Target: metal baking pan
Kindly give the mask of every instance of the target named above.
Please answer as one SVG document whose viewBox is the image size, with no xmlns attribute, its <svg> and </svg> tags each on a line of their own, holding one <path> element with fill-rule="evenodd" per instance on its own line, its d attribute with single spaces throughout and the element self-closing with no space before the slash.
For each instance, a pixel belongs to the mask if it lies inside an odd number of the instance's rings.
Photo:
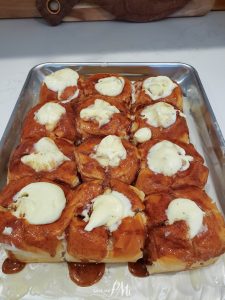
<svg viewBox="0 0 225 300">
<path fill-rule="evenodd" d="M 79 72 L 79 74 L 86 75 L 98 73 L 119 73 L 127 77 L 131 80 L 137 80 L 149 76 L 166 75 L 180 84 L 185 99 L 184 104 L 184 111 L 187 116 L 187 120 L 190 131 L 190 135 L 191 141 L 203 156 L 210 171 L 210 174 L 206 189 L 209 194 L 216 202 L 225 215 L 225 186 L 222 179 L 225 178 L 225 142 L 199 77 L 196 71 L 192 66 L 182 63 L 45 63 L 36 66 L 30 71 L 16 104 L 4 133 L 0 143 L 0 190 L 6 184 L 8 160 L 12 151 L 19 141 L 22 123 L 27 111 L 38 102 L 40 85 L 45 76 L 61 68 L 69 67 Z M 102 279 L 101 283 L 85 289 L 75 288 L 79 299 L 89 295 L 97 299 L 104 299 L 107 297 L 111 299 L 160 299 L 155 296 L 161 294 L 161 299 L 179 299 L 187 294 L 192 297 L 188 299 L 223 299 L 225 292 L 225 286 L 224 282 L 225 274 L 225 266 L 224 261 L 220 261 L 215 265 L 201 270 L 177 273 L 176 275 L 162 275 L 150 276 L 148 279 L 130 278 L 127 272 L 123 271 L 126 277 L 119 282 L 117 271 L 120 273 L 120 267 L 112 271 L 116 278 L 113 282 L 113 275 L 109 278 Z M 186 281 L 188 277 L 192 285 L 193 291 L 190 286 L 186 291 L 183 287 L 175 296 L 171 291 L 179 283 L 180 277 L 183 273 L 187 274 L 183 278 L 183 285 L 189 285 Z M 207 278 L 208 281 L 200 280 L 196 274 L 204 275 L 207 268 L 211 272 L 221 273 L 221 279 Z M 54 285 L 55 293 L 50 293 L 53 297 L 60 297 L 60 299 L 70 299 L 70 287 L 67 294 L 64 286 L 64 291 L 58 290 Z M 46 294 L 42 291 L 37 299 L 45 299 L 49 296 L 49 292 Z M 149 286 L 154 286 L 154 294 L 151 290 L 151 295 L 146 292 Z M 211 280 L 211 291 L 207 290 L 207 297 L 204 298 L 205 293 L 205 289 L 209 289 L 209 280 Z M 23 299 L 34 299 L 25 293 Z M 3 293 L 6 288 L 4 285 L 4 274 L 2 283 Z M 21 280 L 22 273 L 14 274 Z M 166 291 L 167 280 L 171 281 Z M 159 278 L 164 285 L 160 287 L 159 282 Z M 52 272 L 52 266 L 49 266 L 49 272 Z M 27 293 L 31 289 L 28 283 Z M 149 281 L 148 287 L 144 285 Z M 8 281 L 5 278 L 5 286 Z M 208 298 L 211 294 L 213 298 Z M 143 284 L 143 288 L 139 288 Z"/>
</svg>

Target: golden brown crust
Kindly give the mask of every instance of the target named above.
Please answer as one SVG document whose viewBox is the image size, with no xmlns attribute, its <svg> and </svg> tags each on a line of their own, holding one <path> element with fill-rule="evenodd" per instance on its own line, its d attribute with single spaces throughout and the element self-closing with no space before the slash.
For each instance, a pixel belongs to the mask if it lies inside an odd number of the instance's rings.
<svg viewBox="0 0 225 300">
<path fill-rule="evenodd" d="M 22 177 L 29 176 L 39 176 L 48 178 L 55 181 L 64 182 L 72 186 L 76 186 L 79 182 L 77 175 L 77 169 L 74 154 L 74 146 L 70 143 L 65 140 L 61 139 L 55 139 L 55 143 L 61 152 L 71 160 L 65 161 L 55 169 L 51 171 L 43 171 L 37 172 L 32 168 L 22 163 L 21 158 L 25 155 L 31 154 L 33 150 L 33 145 L 40 139 L 36 137 L 34 138 L 28 139 L 18 146 L 12 154 L 9 164 L 8 171 L 8 181 L 16 180 Z"/>
<path fill-rule="evenodd" d="M 130 201 L 132 205 L 132 210 L 136 212 L 138 212 L 144 210 L 144 205 L 141 198 L 140 199 L 140 195 L 137 191 L 137 189 L 133 189 L 133 187 L 124 183 L 120 181 L 115 179 L 111 179 L 109 183 L 109 187 L 113 190 L 117 191 L 125 195 Z"/>
<path fill-rule="evenodd" d="M 57 93 L 52 91 L 43 83 L 40 90 L 40 103 L 29 111 L 24 121 L 22 133 L 22 144 L 17 147 L 10 160 L 8 177 L 10 182 L 0 194 L 0 242 L 9 254 L 15 258 L 24 262 L 59 262 L 64 260 L 78 262 L 108 262 L 112 263 L 127 262 L 134 262 L 146 255 L 150 275 L 154 273 L 171 272 L 195 268 L 209 264 L 215 261 L 219 255 L 225 252 L 225 223 L 220 213 L 205 192 L 201 190 L 207 181 L 208 171 L 201 156 L 189 142 L 188 128 L 185 120 L 177 110 L 177 119 L 175 123 L 166 129 L 150 126 L 140 115 L 141 111 L 145 106 L 161 102 L 169 103 L 181 111 L 183 107 L 182 92 L 179 84 L 173 91 L 170 96 L 153 101 L 142 89 L 143 81 L 139 81 L 134 84 L 136 101 L 131 106 L 132 90 L 130 81 L 124 77 L 125 85 L 121 94 L 114 97 L 104 96 L 98 93 L 95 86 L 99 79 L 111 76 L 119 77 L 119 74 L 95 74 L 85 79 L 80 75 L 77 86 L 68 87 L 64 91 L 60 101 Z M 56 222 L 45 225 L 30 225 L 25 219 L 19 219 L 12 215 L 8 208 L 13 200 L 13 196 L 27 184 L 41 181 L 50 182 L 56 184 L 62 188 L 67 200 L 66 206 L 61 216 Z M 103 194 L 107 190 L 115 190 L 125 195 L 130 200 L 135 216 L 124 218 L 116 231 L 111 232 L 104 226 L 98 227 L 89 232 L 84 229 L 87 223 L 81 214 L 84 209 L 91 205 L 91 201 L 99 195 Z M 134 112 L 136 118 L 133 123 L 131 139 L 136 130 L 145 127 L 151 128 L 152 140 L 141 145 L 138 150 L 125 139 L 122 142 L 127 152 L 127 157 L 118 167 L 105 169 L 94 159 L 90 157 L 94 147 L 99 143 L 103 137 L 112 134 L 122 137 L 127 137 L 130 132 L 131 120 L 130 109 Z M 185 150 L 187 154 L 193 156 L 194 160 L 186 171 L 180 172 L 171 177 L 153 173 L 148 168 L 146 158 L 148 151 L 154 144 L 163 139 L 167 139 L 177 144 Z M 52 138 L 60 150 L 72 161 L 67 161 L 51 172 L 36 172 L 21 162 L 21 156 L 31 153 L 34 143 L 44 136 Z M 179 197 L 192 199 L 205 212 L 202 232 L 190 240 L 188 236 L 188 227 L 184 221 L 178 221 L 171 225 L 167 224 L 166 210 L 172 200 Z M 85 121 L 80 118 L 80 111 L 92 104 L 97 99 L 101 99 L 117 107 L 120 113 L 114 114 L 109 123 L 100 127 L 96 121 Z M 61 104 L 66 110 L 66 114 L 62 116 L 55 129 L 50 132 L 34 120 L 34 114 L 45 102 L 54 101 Z M 75 142 L 78 137 L 82 140 L 87 139 L 75 149 L 75 155 L 82 178 L 85 182 L 72 191 L 67 184 L 74 186 L 79 183 L 74 155 L 74 146 L 67 141 Z M 134 182 L 139 166 L 139 157 L 141 157 L 141 169 L 136 184 L 137 188 L 127 184 Z M 78 97 L 67 103 L 62 102 L 74 94 L 78 87 L 80 91 Z M 8 235 L 4 231 L 5 227 L 12 228 L 12 233 Z M 143 191 L 148 195 L 143 203 L 144 195 Z"/>
<path fill-rule="evenodd" d="M 178 109 L 182 111 L 183 111 L 183 104 L 182 91 L 179 85 L 175 82 L 177 85 L 177 86 L 172 92 L 170 95 L 164 98 L 161 98 L 157 100 L 153 100 L 150 96 L 146 94 L 144 90 L 142 89 L 143 81 L 139 81 L 135 82 L 135 101 L 132 105 L 132 106 L 133 111 L 137 111 L 136 110 L 147 105 L 153 104 L 159 102 L 165 102 L 170 104 L 174 106 Z"/>
<path fill-rule="evenodd" d="M 68 232 L 67 237 L 68 235 L 67 242 L 67 249 L 68 253 L 77 259 L 84 262 L 93 261 L 99 262 L 104 260 L 107 254 L 108 242 L 108 234 L 106 228 L 102 226 L 95 228 L 90 232 L 84 230 L 87 223 L 82 220 L 82 219 L 78 217 L 74 217 L 69 226 Z"/>
<path fill-rule="evenodd" d="M 148 231 L 148 238 L 146 244 L 146 250 L 148 255 L 149 271 L 153 273 L 174 271 L 195 268 L 201 265 L 205 265 L 212 262 L 220 255 L 225 252 L 225 224 L 221 215 L 215 205 L 204 191 L 196 187 L 188 187 L 178 190 L 168 190 L 168 192 L 153 194 L 146 197 L 145 210 L 148 219 L 147 223 Z M 205 213 L 203 220 L 203 228 L 199 234 L 192 239 L 188 239 L 188 228 L 185 221 L 179 221 L 175 222 L 171 225 L 167 225 L 167 220 L 166 211 L 170 202 L 177 198 L 186 198 L 195 202 Z"/>
<path fill-rule="evenodd" d="M 193 249 L 191 240 L 188 239 L 188 229 L 186 223 L 183 221 L 178 221 L 171 225 L 163 225 L 151 228 L 148 228 L 148 237 L 149 243 L 147 240 L 146 247 L 146 251 L 148 255 L 148 261 L 150 264 L 155 261 L 159 259 L 164 257 L 171 256 L 179 260 L 181 260 L 188 266 L 192 264 L 195 260 L 194 249 Z M 152 252 L 151 249 L 155 249 Z"/>
<path fill-rule="evenodd" d="M 37 248 L 32 248 L 32 249 L 29 247 L 31 251 L 26 250 L 22 250 L 15 247 L 12 247 L 6 244 L 1 244 L 3 249 L 6 251 L 9 258 L 15 259 L 25 263 L 48 263 L 55 262 L 53 263 L 63 262 L 64 260 L 63 254 L 64 252 L 64 248 L 62 243 L 60 243 L 57 247 L 55 253 L 57 253 L 53 256 L 51 256 L 48 252 L 41 250 Z"/>
<path fill-rule="evenodd" d="M 91 201 L 91 200 L 104 193 L 104 191 L 109 189 L 117 191 L 124 194 L 130 201 L 132 205 L 132 210 L 137 212 L 140 211 L 144 210 L 144 206 L 142 197 L 142 193 L 137 193 L 138 189 L 131 186 L 120 181 L 115 179 L 111 179 L 111 180 L 104 181 L 98 180 L 94 180 L 87 182 L 83 183 L 76 188 L 75 216 L 79 216 L 85 208 Z"/>
<path fill-rule="evenodd" d="M 153 140 L 143 144 L 139 147 L 139 151 L 141 158 L 141 170 L 139 174 L 137 179 L 136 186 L 146 194 L 149 194 L 161 191 L 166 191 L 170 187 L 175 189 L 180 188 L 184 186 L 196 186 L 202 188 L 204 187 L 207 181 L 208 175 L 208 168 L 203 165 L 204 161 L 201 155 L 197 152 L 192 144 L 188 144 L 184 143 L 174 140 L 169 140 L 172 142 L 183 148 L 186 152 L 186 154 L 192 156 L 194 159 L 190 162 L 190 166 L 187 170 L 183 171 L 178 171 L 175 175 L 171 176 L 165 176 L 162 174 L 157 174 L 152 171 L 148 168 L 147 161 L 147 155 L 152 146 L 161 141 L 159 140 Z"/>
<path fill-rule="evenodd" d="M 167 256 L 169 257 L 164 257 L 159 259 L 155 261 L 150 265 L 147 265 L 147 269 L 150 275 L 155 274 L 173 272 L 181 271 L 190 270 L 207 266 L 211 264 L 215 263 L 218 258 L 219 257 L 211 258 L 206 261 L 201 261 L 194 263 L 190 266 L 186 266 L 186 265 L 182 260 L 171 256 L 172 257 Z"/>
<path fill-rule="evenodd" d="M 86 97 L 90 97 L 95 96 L 101 98 L 99 99 L 107 100 L 111 105 L 115 105 L 120 111 L 126 112 L 128 111 L 130 107 L 131 97 L 131 83 L 127 78 L 123 77 L 118 74 L 110 73 L 100 73 L 89 76 L 88 78 L 85 82 L 85 95 Z M 124 87 L 122 93 L 117 96 L 105 96 L 101 94 L 95 89 L 95 84 L 99 81 L 97 80 L 102 79 L 108 77 L 112 77 L 111 76 L 117 77 L 121 77 L 123 78 L 125 82 Z"/>
<path fill-rule="evenodd" d="M 75 117 L 76 127 L 77 131 L 81 138 L 85 139 L 91 136 L 99 136 L 116 135 L 122 137 L 126 137 L 128 134 L 130 127 L 131 122 L 128 116 L 122 112 L 113 114 L 113 115 L 109 122 L 106 124 L 100 127 L 99 126 L 98 122 L 90 120 L 86 121 L 81 118 L 80 115 L 81 110 L 93 104 L 98 98 L 94 97 L 82 101 L 77 104 L 75 108 Z"/>
<path fill-rule="evenodd" d="M 75 216 L 73 220 L 70 224 L 67 233 L 67 253 L 66 257 L 69 257 L 70 261 L 75 261 L 80 260 L 85 261 L 118 262 L 136 261 L 138 258 L 142 257 L 142 252 L 145 236 L 145 219 L 140 212 L 144 209 L 144 205 L 136 192 L 128 185 L 117 180 L 111 180 L 107 184 L 102 181 L 94 180 L 80 185 L 76 190 Z M 100 226 L 89 232 L 85 231 L 84 228 L 87 223 L 83 221 L 81 215 L 82 211 L 90 205 L 92 200 L 99 195 L 103 194 L 107 189 L 115 190 L 124 194 L 131 202 L 133 211 L 137 213 L 134 217 L 128 217 L 123 219 L 117 230 L 112 233 L 107 230 L 105 226 Z"/>
<path fill-rule="evenodd" d="M 146 233 L 145 222 L 143 217 L 141 213 L 137 213 L 134 217 L 128 217 L 122 220 L 121 224 L 115 232 L 112 232 L 113 247 L 112 251 L 109 251 L 107 261 L 125 261 L 132 262 L 137 260 L 143 256 L 142 251 L 144 247 L 144 238 Z"/>
<path fill-rule="evenodd" d="M 68 98 L 74 95 L 77 90 L 78 89 L 79 89 L 79 93 L 78 97 L 71 100 L 70 102 L 76 102 L 83 98 L 83 84 L 84 80 L 83 77 L 79 77 L 77 86 L 73 86 L 67 87 L 64 91 L 61 96 L 61 99 L 58 99 L 58 93 L 48 89 L 47 85 L 44 82 L 41 86 L 39 96 L 39 102 L 43 104 L 43 103 L 55 101 L 58 102 L 67 101 Z"/>
<path fill-rule="evenodd" d="M 67 186 L 55 183 L 48 179 L 41 177 L 38 178 L 33 176 L 31 177 L 24 177 L 7 185 L 0 194 L 0 243 L 13 246 L 19 249 L 34 253 L 44 252 L 53 257 L 58 257 L 61 255 L 57 251 L 62 248 L 60 239 L 66 228 L 69 224 L 73 216 L 75 205 L 74 191 L 70 190 Z M 65 207 L 59 219 L 53 223 L 44 225 L 34 225 L 29 223 L 24 219 L 15 217 L 8 209 L 13 202 L 13 198 L 17 192 L 27 185 L 35 182 L 49 182 L 57 185 L 63 189 L 67 202 Z M 2 234 L 6 226 L 12 228 L 12 233 L 9 235 Z"/>
<path fill-rule="evenodd" d="M 83 183 L 76 188 L 76 195 L 75 212 L 75 216 L 77 216 L 81 215 L 81 214 L 84 209 L 91 201 L 93 199 L 99 195 L 103 193 L 105 188 L 102 181 L 98 180 L 94 180 L 89 182 Z"/>
<path fill-rule="evenodd" d="M 147 127 L 151 130 L 152 135 L 151 139 L 169 139 L 167 140 L 174 139 L 182 142 L 189 143 L 189 132 L 186 120 L 184 117 L 180 116 L 180 112 L 178 111 L 177 110 L 177 115 L 176 122 L 170 126 L 166 128 L 160 127 L 155 127 L 148 124 L 146 120 L 141 117 L 141 113 L 143 109 L 141 109 L 136 112 L 136 118 L 132 125 L 132 130 L 133 134 L 139 129 Z"/>
<path fill-rule="evenodd" d="M 32 108 L 28 113 L 25 118 L 23 125 L 21 136 L 21 140 L 24 141 L 25 139 L 38 137 L 42 137 L 47 136 L 53 139 L 59 138 L 63 138 L 70 141 L 74 142 L 77 135 L 76 132 L 75 126 L 74 113 L 72 108 L 71 105 L 67 104 L 60 103 L 60 105 L 64 107 L 66 109 L 66 113 L 62 116 L 54 129 L 55 130 L 50 131 L 46 129 L 45 125 L 42 125 L 35 121 L 34 116 L 35 118 L 35 112 L 36 112 L 45 104 L 39 104 Z"/>
<path fill-rule="evenodd" d="M 102 180 L 106 177 L 110 179 L 113 178 L 117 179 L 129 184 L 133 182 L 136 176 L 139 166 L 138 152 L 136 147 L 134 146 L 126 140 L 123 139 L 121 140 L 124 147 L 126 149 L 127 155 L 126 159 L 122 160 L 121 161 L 118 167 L 110 167 L 105 168 L 101 166 L 99 162 L 90 156 L 90 155 L 95 153 L 94 147 L 100 143 L 102 139 L 97 137 L 90 138 L 83 142 L 82 144 L 75 148 L 75 155 L 78 169 L 81 175 L 83 180 L 86 181 L 94 179 L 100 179 Z"/>
<path fill-rule="evenodd" d="M 207 195 L 205 191 L 200 190 L 196 188 L 188 188 L 181 190 L 174 190 L 174 196 L 178 198 L 179 197 L 187 197 L 185 198 L 191 197 L 206 213 L 204 220 L 204 226 L 205 230 L 203 230 L 201 234 L 196 236 L 192 241 L 193 246 L 196 254 L 199 259 L 205 261 L 218 256 L 225 252 L 225 222 L 215 203 L 213 203 L 211 198 Z"/>
</svg>

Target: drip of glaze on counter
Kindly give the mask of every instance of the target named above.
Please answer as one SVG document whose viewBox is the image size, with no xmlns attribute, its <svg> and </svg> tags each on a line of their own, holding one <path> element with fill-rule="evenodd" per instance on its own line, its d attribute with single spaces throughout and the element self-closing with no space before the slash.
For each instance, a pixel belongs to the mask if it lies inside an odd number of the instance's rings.
<svg viewBox="0 0 225 300">
<path fill-rule="evenodd" d="M 69 262 L 68 265 L 70 279 L 79 286 L 85 287 L 90 286 L 96 283 L 103 277 L 105 270 L 105 263 L 75 263 Z M 14 274 L 19 272 L 23 270 L 26 265 L 26 263 L 21 262 L 13 258 L 6 258 L 2 266 L 2 272 L 6 274 Z M 136 262 L 129 262 L 128 267 L 131 274 L 137 277 L 145 277 L 149 276 L 149 272 L 147 270 L 146 265 L 143 259 L 141 259 Z"/>
<path fill-rule="evenodd" d="M 6 274 L 14 274 L 19 272 L 23 270 L 26 265 L 26 263 L 21 262 L 15 259 L 6 258 L 4 262 L 3 263 L 2 268 L 2 272 Z"/>
<path fill-rule="evenodd" d="M 146 277 L 150 275 L 148 271 L 145 263 L 143 259 L 140 259 L 136 262 L 129 262 L 128 265 L 129 270 L 131 274 L 137 277 Z"/>
<path fill-rule="evenodd" d="M 84 287 L 90 286 L 96 283 L 101 279 L 104 274 L 105 270 L 105 264 L 103 263 L 75 263 L 69 262 L 71 263 L 66 263 L 68 264 L 69 274 L 72 281 L 78 285 Z"/>
</svg>

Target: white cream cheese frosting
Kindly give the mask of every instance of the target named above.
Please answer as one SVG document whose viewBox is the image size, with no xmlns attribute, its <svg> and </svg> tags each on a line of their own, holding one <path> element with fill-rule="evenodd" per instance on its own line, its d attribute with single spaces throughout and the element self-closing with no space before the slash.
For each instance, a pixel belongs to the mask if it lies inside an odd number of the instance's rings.
<svg viewBox="0 0 225 300">
<path fill-rule="evenodd" d="M 61 118 L 66 112 L 66 110 L 64 107 L 57 103 L 51 102 L 47 102 L 49 103 L 44 104 L 39 110 L 35 112 L 35 116 L 34 117 L 35 121 L 39 123 L 40 124 L 45 126 L 47 130 L 51 131 L 54 130 L 57 124 Z"/>
<path fill-rule="evenodd" d="M 177 198 L 173 200 L 172 200 L 169 205 L 167 211 L 166 209 L 166 213 L 168 220 L 169 225 L 170 225 L 177 221 L 185 221 L 189 229 L 189 238 L 191 239 L 195 237 L 197 235 L 202 232 L 204 214 L 205 214 L 195 202 L 189 199 L 183 198 Z"/>
<path fill-rule="evenodd" d="M 138 142 L 139 143 L 143 143 L 151 139 L 152 133 L 151 134 L 151 129 L 146 127 L 142 128 L 141 128 L 136 131 L 134 135 L 134 140 Z"/>
<path fill-rule="evenodd" d="M 121 77 L 109 76 L 111 77 L 107 77 L 99 79 L 97 83 L 95 84 L 95 88 L 101 95 L 110 96 L 117 96 L 121 94 L 123 90 L 125 82 L 123 78 Z"/>
<path fill-rule="evenodd" d="M 147 162 L 149 169 L 156 173 L 162 174 L 166 176 L 171 176 L 175 175 L 178 171 L 184 171 L 188 169 L 190 165 L 190 162 L 193 161 L 193 157 L 186 154 L 185 150 L 179 146 L 169 141 L 165 140 L 160 142 L 159 142 L 152 146 L 147 155 Z"/>
<path fill-rule="evenodd" d="M 132 81 L 131 84 L 131 102 L 133 105 L 136 101 L 136 94 L 135 81 Z"/>
<path fill-rule="evenodd" d="M 2 234 L 7 235 L 11 235 L 12 231 L 13 233 L 13 228 L 12 227 L 8 227 L 6 226 L 3 231 Z"/>
<path fill-rule="evenodd" d="M 62 153 L 54 142 L 54 141 L 49 138 L 45 137 L 44 137 L 39 140 L 39 141 L 35 143 L 33 147 L 34 151 L 31 154 L 21 157 L 21 162 L 24 164 L 29 166 L 37 172 L 44 171 L 49 171 L 49 172 L 55 169 L 59 166 L 65 161 L 71 160 Z"/>
<path fill-rule="evenodd" d="M 86 231 L 91 231 L 95 228 L 101 226 L 106 226 L 108 230 L 112 232 L 116 230 L 120 225 L 123 218 L 130 216 L 134 216 L 135 213 L 132 211 L 132 207 L 130 202 L 128 198 L 123 194 L 116 191 L 112 191 L 98 196 L 92 200 L 93 205 L 92 210 L 93 208 L 91 215 L 85 228 Z"/>
<path fill-rule="evenodd" d="M 165 76 L 158 76 L 154 77 L 150 77 L 144 80 L 142 87 L 145 93 L 153 99 L 151 100 L 157 100 L 161 98 L 164 98 L 170 95 L 177 86 L 169 77 Z"/>
<path fill-rule="evenodd" d="M 164 102 L 159 102 L 152 105 L 149 105 L 144 108 L 141 112 L 141 117 L 146 120 L 147 124 L 154 127 L 158 127 L 167 128 L 176 122 L 177 110 L 171 105 Z"/>
<path fill-rule="evenodd" d="M 110 166 L 111 167 L 118 167 L 121 161 L 122 160 L 126 159 L 127 155 L 126 149 L 124 147 L 120 138 L 114 135 L 108 135 L 107 137 L 103 138 L 99 144 L 95 146 L 95 153 L 92 153 L 90 156 L 99 162 L 99 163 L 102 167 L 106 167 Z"/>
<path fill-rule="evenodd" d="M 44 82 L 48 88 L 50 90 L 58 93 L 58 99 L 61 100 L 61 96 L 64 91 L 67 87 L 73 86 L 77 86 L 79 77 L 79 74 L 75 71 L 69 68 L 66 68 L 59 70 L 45 77 Z M 71 100 L 75 98 L 79 95 L 79 91 L 78 88 L 73 96 L 68 99 L 65 100 Z"/>
<path fill-rule="evenodd" d="M 86 121 L 93 120 L 97 122 L 98 122 L 99 126 L 100 127 L 108 123 L 109 123 L 110 120 L 115 113 L 119 113 L 120 111 L 114 106 L 105 101 L 100 99 L 96 99 L 94 104 L 91 105 L 86 108 L 85 108 L 80 111 L 80 118 Z"/>
<path fill-rule="evenodd" d="M 18 218 L 24 218 L 31 224 L 39 225 L 44 224 L 49 224 L 54 222 L 59 219 L 66 204 L 66 199 L 63 191 L 58 185 L 46 182 L 37 182 L 29 184 L 20 190 L 13 198 L 13 209 L 12 214 Z"/>
</svg>

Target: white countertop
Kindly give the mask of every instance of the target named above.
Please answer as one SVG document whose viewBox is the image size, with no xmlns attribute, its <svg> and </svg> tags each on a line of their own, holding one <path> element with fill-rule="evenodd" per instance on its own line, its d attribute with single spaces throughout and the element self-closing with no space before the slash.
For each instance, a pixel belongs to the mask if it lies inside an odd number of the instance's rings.
<svg viewBox="0 0 225 300">
<path fill-rule="evenodd" d="M 197 69 L 223 134 L 225 137 L 225 120 L 224 116 L 225 104 L 224 88 L 225 84 L 225 12 L 213 12 L 204 17 L 171 19 L 157 22 L 140 24 L 134 23 L 108 22 L 64 23 L 57 27 L 50 27 L 43 21 L 39 19 L 19 20 L 0 20 L 0 110 L 1 114 L 0 123 L 0 138 L 3 133 L 24 82 L 29 71 L 34 65 L 44 62 L 139 62 L 184 62 L 192 65 Z"/>
</svg>

